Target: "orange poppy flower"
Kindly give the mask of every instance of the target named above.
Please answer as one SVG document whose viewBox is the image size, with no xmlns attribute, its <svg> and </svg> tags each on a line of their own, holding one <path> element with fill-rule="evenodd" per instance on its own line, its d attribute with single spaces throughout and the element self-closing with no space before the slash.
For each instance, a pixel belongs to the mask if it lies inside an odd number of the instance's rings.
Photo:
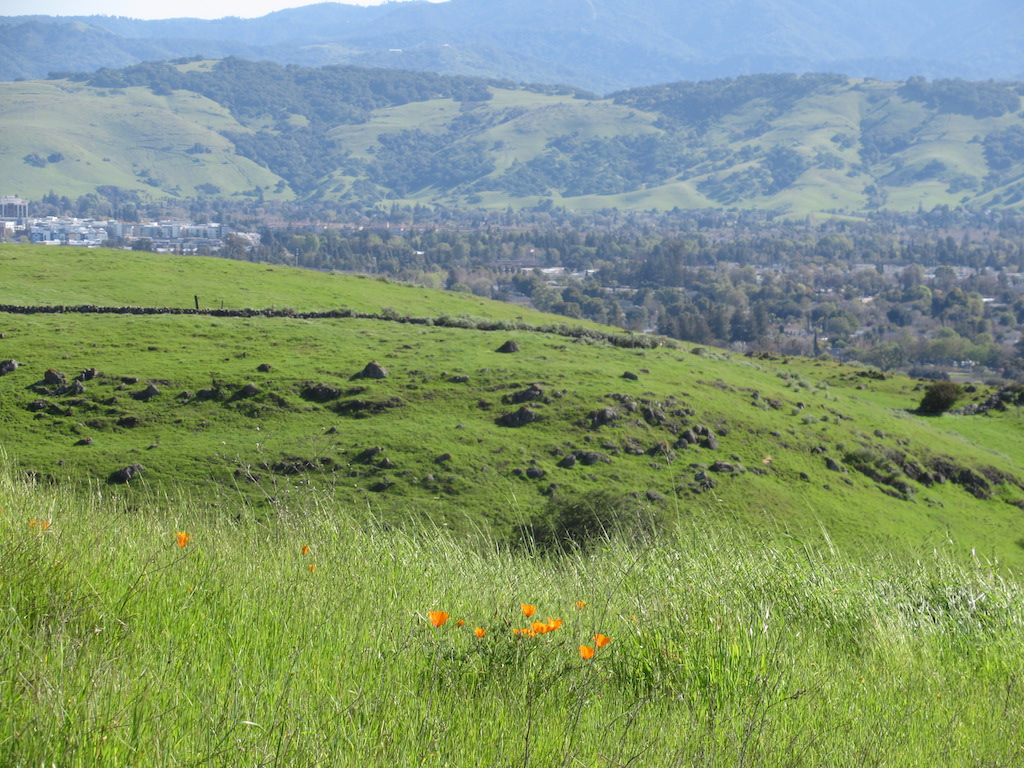
<svg viewBox="0 0 1024 768">
<path fill-rule="evenodd" d="M 474 628 L 474 634 L 477 639 L 482 638 L 486 634 L 486 630 L 480 627 Z"/>
<path fill-rule="evenodd" d="M 576 606 L 577 610 L 583 610 L 587 605 L 586 601 L 578 600 L 580 601 L 576 601 Z"/>
<path fill-rule="evenodd" d="M 30 527 L 34 528 L 37 527 L 42 531 L 47 531 L 50 527 L 51 523 L 49 521 L 32 518 L 29 523 Z"/>
<path fill-rule="evenodd" d="M 431 624 L 435 627 L 440 627 L 449 619 L 449 614 L 443 611 L 430 611 L 428 614 Z"/>
<path fill-rule="evenodd" d="M 579 649 L 581 657 L 585 660 L 589 660 L 593 657 L 595 653 L 595 649 L 589 646 L 581 645 Z"/>
<path fill-rule="evenodd" d="M 558 618 L 553 619 L 549 617 L 548 626 L 549 630 L 555 630 L 560 628 L 563 623 L 562 619 Z"/>
<path fill-rule="evenodd" d="M 303 545 L 301 549 L 302 556 L 303 555 L 308 555 L 310 551 L 310 547 L 307 545 Z"/>
<path fill-rule="evenodd" d="M 179 531 L 176 535 L 177 542 L 178 546 L 183 548 L 189 544 L 191 538 L 189 533 Z"/>
<path fill-rule="evenodd" d="M 309 564 L 309 569 L 311 573 L 316 571 L 316 567 L 315 564 L 311 564 L 313 563 Z"/>
<path fill-rule="evenodd" d="M 456 623 L 457 627 L 460 627 L 464 626 L 465 622 L 463 619 L 458 619 Z"/>
<path fill-rule="evenodd" d="M 598 634 L 594 635 L 596 648 L 602 648 L 606 646 L 606 645 L 612 641 L 609 637 L 602 634 Z"/>
<path fill-rule="evenodd" d="M 533 622 L 531 626 L 533 631 L 538 634 L 545 634 L 551 630 L 548 624 L 544 622 Z"/>
<path fill-rule="evenodd" d="M 521 604 L 521 609 L 523 614 L 527 619 L 533 616 L 536 610 L 536 606 L 529 604 Z"/>
</svg>

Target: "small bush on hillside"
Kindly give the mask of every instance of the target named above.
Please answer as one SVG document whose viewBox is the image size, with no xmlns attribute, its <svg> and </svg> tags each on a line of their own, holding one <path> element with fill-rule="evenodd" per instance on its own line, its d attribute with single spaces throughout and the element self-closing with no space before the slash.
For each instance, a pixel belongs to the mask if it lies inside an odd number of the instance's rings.
<svg viewBox="0 0 1024 768">
<path fill-rule="evenodd" d="M 578 495 L 568 496 L 557 495 L 552 497 L 541 514 L 519 530 L 522 545 L 535 547 L 541 551 L 564 551 L 585 550 L 600 542 L 625 535 L 639 540 L 650 535 L 658 526 L 658 514 L 633 498 L 620 496 L 607 491 L 595 490 Z"/>
<path fill-rule="evenodd" d="M 939 414 L 947 411 L 955 405 L 962 395 L 962 388 L 958 384 L 948 381 L 939 381 L 927 387 L 919 406 L 919 411 L 926 413 Z"/>
</svg>

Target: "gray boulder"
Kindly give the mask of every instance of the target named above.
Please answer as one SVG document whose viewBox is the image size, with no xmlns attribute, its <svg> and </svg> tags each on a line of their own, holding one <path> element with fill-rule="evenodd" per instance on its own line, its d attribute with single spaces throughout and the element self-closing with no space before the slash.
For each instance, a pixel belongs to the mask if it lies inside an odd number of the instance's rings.
<svg viewBox="0 0 1024 768">
<path fill-rule="evenodd" d="M 365 378 L 374 379 L 383 379 L 388 377 L 389 373 L 381 364 L 376 361 L 372 361 L 365 366 L 363 370 L 352 377 L 354 379 L 361 379 Z"/>
<path fill-rule="evenodd" d="M 145 389 L 131 393 L 131 397 L 136 400 L 147 401 L 159 395 L 161 391 L 153 384 L 149 384 Z"/>
<path fill-rule="evenodd" d="M 602 408 L 591 412 L 589 416 L 592 428 L 596 428 L 613 423 L 619 418 L 618 412 L 611 408 Z"/>
<path fill-rule="evenodd" d="M 496 423 L 500 426 L 511 427 L 521 427 L 533 422 L 539 418 L 536 412 L 524 405 L 516 411 L 506 414 L 496 419 Z"/>
<path fill-rule="evenodd" d="M 115 471 L 108 477 L 108 482 L 112 484 L 126 484 L 143 473 L 145 469 L 141 464 L 132 464 Z"/>
</svg>

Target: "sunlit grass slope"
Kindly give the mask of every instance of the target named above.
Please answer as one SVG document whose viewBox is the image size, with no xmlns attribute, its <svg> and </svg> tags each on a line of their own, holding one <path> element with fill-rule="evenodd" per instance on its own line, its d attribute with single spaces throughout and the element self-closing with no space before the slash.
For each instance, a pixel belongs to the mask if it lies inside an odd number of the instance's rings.
<svg viewBox="0 0 1024 768">
<path fill-rule="evenodd" d="M 295 766 L 493 765 L 830 766 L 898 765 L 902 767 L 1012 765 L 1020 762 L 1023 715 L 1019 675 L 1024 647 L 1020 584 L 945 545 L 909 560 L 876 554 L 852 559 L 820 539 L 746 538 L 707 517 L 696 517 L 653 539 L 603 543 L 590 551 L 544 557 L 451 538 L 435 529 L 399 533 L 315 495 L 266 522 L 239 504 L 234 515 L 210 514 L 205 505 L 182 497 L 167 511 L 25 482 L 0 474 L 0 660 L 0 765 Z"/>
<path fill-rule="evenodd" d="M 1022 419 L 1013 409 L 979 416 L 923 417 L 912 412 L 922 397 L 916 382 L 818 360 L 750 358 L 682 345 L 629 349 L 595 336 L 578 336 L 559 319 L 480 299 L 357 278 L 222 261 L 101 252 L 9 248 L 0 252 L 0 266 L 11 293 L 1 303 L 187 305 L 200 290 L 202 306 L 353 307 L 388 319 L 88 314 L 0 314 L 0 360 L 18 360 L 19 368 L 0 378 L 0 443 L 22 470 L 45 482 L 95 487 L 149 504 L 182 488 L 196 489 L 207 508 L 229 517 L 243 498 L 271 516 L 290 499 L 323 490 L 345 505 L 371 509 L 391 523 L 426 519 L 464 531 L 511 535 L 519 525 L 576 499 L 615 497 L 670 521 L 704 513 L 739 529 L 784 531 L 801 537 L 824 529 L 847 549 L 927 549 L 951 539 L 959 550 L 1015 566 L 1022 562 Z M 43 383 L 49 368 L 64 374 L 67 388 L 83 370 L 89 377 L 69 391 Z M 357 378 L 371 361 L 387 369 L 387 378 Z M 115 473 L 134 464 L 143 468 L 126 486 Z M 517 341 L 518 353 L 497 351 L 508 340 Z M 405 313 L 431 322 L 398 322 Z"/>
<path fill-rule="evenodd" d="M 5 138 L 1 153 L 6 191 L 37 199 L 51 191 L 71 198 L 94 192 L 98 186 L 112 186 L 157 197 L 173 196 L 196 197 L 204 185 L 214 185 L 224 196 L 264 187 L 271 198 L 278 178 L 268 170 L 237 154 L 224 132 L 249 133 L 221 105 L 191 92 L 177 92 L 161 97 L 144 88 L 98 89 L 60 80 L 0 83 L 0 132 Z M 44 160 L 40 166 L 24 161 L 32 153 Z M 201 152 L 192 152 L 197 143 L 206 149 Z"/>
<path fill-rule="evenodd" d="M 189 257 L 100 249 L 0 245 L 0 273 L 5 279 L 0 291 L 0 303 L 42 305 L 94 305 L 193 308 L 197 296 L 202 309 L 233 308 L 271 308 L 304 311 L 345 308 L 367 313 L 389 312 L 420 317 L 434 317 L 444 314 L 484 317 L 495 320 L 518 320 L 537 325 L 565 320 L 511 304 L 485 300 L 469 294 L 433 291 L 362 276 L 328 274 L 261 264 L 244 264 L 208 257 Z M 573 324 L 598 327 L 585 320 Z"/>
</svg>

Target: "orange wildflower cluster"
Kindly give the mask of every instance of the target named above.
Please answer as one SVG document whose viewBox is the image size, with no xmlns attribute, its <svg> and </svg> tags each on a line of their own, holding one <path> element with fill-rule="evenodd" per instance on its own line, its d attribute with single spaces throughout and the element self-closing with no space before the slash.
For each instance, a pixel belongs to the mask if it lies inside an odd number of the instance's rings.
<svg viewBox="0 0 1024 768">
<path fill-rule="evenodd" d="M 29 522 L 30 528 L 37 528 L 41 531 L 46 531 L 50 529 L 51 523 L 50 521 L 33 518 Z"/>
<path fill-rule="evenodd" d="M 442 611 L 429 611 L 427 614 L 430 622 L 433 627 L 438 628 L 444 625 L 450 617 L 449 613 Z M 475 627 L 474 632 L 475 638 L 481 638 L 486 634 L 486 630 L 480 627 Z M 465 624 L 465 620 L 461 619 L 456 619 L 456 626 L 462 628 Z"/>
<path fill-rule="evenodd" d="M 595 656 L 596 650 L 604 647 L 609 644 L 612 640 L 607 636 L 599 633 L 594 635 L 595 647 L 585 645 L 581 645 L 579 649 L 581 657 L 585 660 L 591 659 Z"/>
<path fill-rule="evenodd" d="M 548 622 L 538 621 L 532 622 L 530 627 L 513 629 L 513 634 L 523 636 L 534 637 L 545 634 L 560 628 L 563 623 L 562 619 L 549 617 Z"/>
<path fill-rule="evenodd" d="M 176 538 L 178 546 L 182 548 L 186 547 L 189 543 L 191 538 L 190 533 L 180 531 L 176 533 Z"/>
<path fill-rule="evenodd" d="M 513 629 L 513 634 L 519 636 L 534 637 L 545 634 L 558 629 L 562 626 L 563 622 L 562 618 L 555 618 L 549 617 L 547 622 L 539 621 L 532 621 L 530 627 L 517 628 Z M 536 605 L 530 604 L 522 603 L 520 607 L 524 617 L 529 618 L 533 617 L 536 612 Z"/>
<path fill-rule="evenodd" d="M 560 629 L 564 623 L 561 618 L 549 617 L 547 621 L 533 620 L 528 627 L 513 628 L 511 633 L 515 636 L 534 638 L 551 632 Z M 594 636 L 594 646 L 579 646 L 581 657 L 587 659 L 593 658 L 597 649 L 603 648 L 612 641 L 609 637 L 599 633 Z M 436 610 L 426 612 L 430 624 L 435 628 L 440 628 L 449 620 L 450 614 L 444 611 Z M 532 618 L 536 613 L 536 605 L 523 603 L 520 607 L 525 618 Z M 481 639 L 488 633 L 486 629 L 478 626 L 473 629 L 474 638 Z M 583 610 L 586 606 L 585 601 L 576 601 L 576 610 Z M 455 624 L 461 628 L 467 623 L 462 619 L 456 619 Z"/>
</svg>

